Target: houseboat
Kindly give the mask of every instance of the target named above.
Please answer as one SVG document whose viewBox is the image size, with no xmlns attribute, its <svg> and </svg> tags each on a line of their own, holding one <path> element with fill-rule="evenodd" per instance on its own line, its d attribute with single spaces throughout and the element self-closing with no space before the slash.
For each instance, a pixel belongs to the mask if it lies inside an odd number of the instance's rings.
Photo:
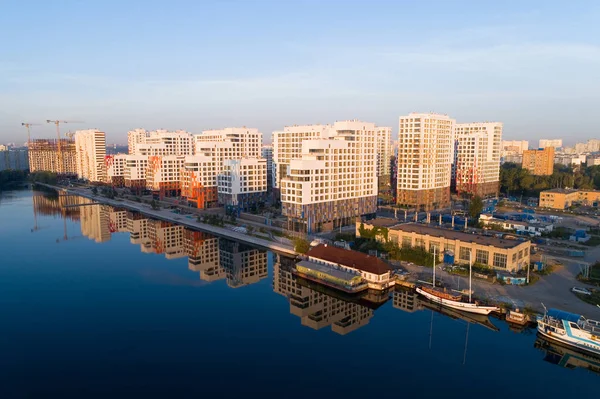
<svg viewBox="0 0 600 399">
<path fill-rule="evenodd" d="M 309 280 L 352 294 L 358 293 L 368 289 L 368 285 L 360 275 L 356 273 L 340 269 L 330 265 L 318 263 L 302 260 L 296 264 L 296 268 L 291 271 L 296 275 Z"/>
<path fill-rule="evenodd" d="M 584 351 L 600 355 L 600 322 L 587 319 L 581 315 L 555 309 L 550 309 L 545 311 L 544 315 L 537 318 L 537 329 L 540 334 L 547 338 L 578 349 Z"/>
</svg>

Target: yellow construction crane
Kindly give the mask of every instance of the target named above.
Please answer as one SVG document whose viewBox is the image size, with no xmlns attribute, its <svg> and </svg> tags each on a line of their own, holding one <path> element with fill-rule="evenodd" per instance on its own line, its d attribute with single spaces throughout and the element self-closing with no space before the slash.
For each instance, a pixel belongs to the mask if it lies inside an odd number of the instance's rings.
<svg viewBox="0 0 600 399">
<path fill-rule="evenodd" d="M 71 121 L 51 120 L 46 120 L 47 123 L 51 123 L 55 124 L 56 128 L 58 142 L 57 140 L 57 153 L 58 157 L 57 174 L 62 174 L 64 171 L 64 164 L 62 154 L 61 142 L 60 131 L 59 125 L 66 123 L 84 123 L 81 121 Z"/>
<path fill-rule="evenodd" d="M 27 144 L 28 142 L 28 147 L 29 147 L 31 139 L 30 134 L 30 127 L 33 126 L 39 125 L 41 124 L 31 123 L 22 123 L 21 125 L 26 127 L 27 129 L 28 139 Z"/>
</svg>

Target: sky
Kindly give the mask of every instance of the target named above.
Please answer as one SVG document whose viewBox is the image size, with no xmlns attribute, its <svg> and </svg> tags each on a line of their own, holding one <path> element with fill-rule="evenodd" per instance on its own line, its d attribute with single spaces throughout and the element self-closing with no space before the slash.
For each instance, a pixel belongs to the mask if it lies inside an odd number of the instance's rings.
<svg viewBox="0 0 600 399">
<path fill-rule="evenodd" d="M 459 122 L 503 121 L 505 139 L 564 138 L 566 144 L 600 137 L 600 125 L 597 121 L 600 105 L 600 1 L 438 1 L 378 0 L 265 1 L 241 0 L 205 1 L 109 1 L 0 1 L 0 143 L 26 141 L 26 131 L 21 122 L 41 123 L 32 127 L 32 138 L 54 137 L 54 126 L 44 122 L 49 119 L 84 122 L 63 125 L 62 131 L 96 128 L 106 132 L 108 143 L 125 143 L 128 129 L 184 129 L 196 134 L 206 129 L 238 126 L 259 127 L 268 143 L 272 131 L 294 124 L 332 123 L 337 120 L 358 119 L 392 127 L 397 137 L 398 117 L 413 112 L 437 112 L 449 115 Z"/>
</svg>

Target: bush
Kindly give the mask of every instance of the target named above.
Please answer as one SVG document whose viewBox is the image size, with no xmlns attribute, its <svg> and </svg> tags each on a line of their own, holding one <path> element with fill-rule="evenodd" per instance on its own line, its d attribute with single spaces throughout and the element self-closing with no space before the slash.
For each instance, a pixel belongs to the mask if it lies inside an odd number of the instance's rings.
<svg viewBox="0 0 600 399">
<path fill-rule="evenodd" d="M 305 254 L 309 251 L 310 247 L 310 243 L 305 239 L 301 238 L 295 238 L 294 241 L 294 250 L 299 253 L 304 254 Z"/>
</svg>

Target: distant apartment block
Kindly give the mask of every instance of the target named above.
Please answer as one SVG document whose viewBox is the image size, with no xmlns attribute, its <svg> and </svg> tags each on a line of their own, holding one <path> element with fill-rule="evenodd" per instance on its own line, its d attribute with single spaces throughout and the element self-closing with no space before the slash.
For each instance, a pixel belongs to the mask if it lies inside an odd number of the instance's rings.
<svg viewBox="0 0 600 399">
<path fill-rule="evenodd" d="M 217 130 L 207 130 L 198 135 L 194 135 L 195 145 L 195 153 L 208 155 L 213 157 L 220 163 L 229 159 L 238 159 L 246 157 L 253 158 L 257 158 L 261 157 L 262 140 L 262 134 L 256 128 L 250 128 L 242 127 L 240 128 L 228 128 Z"/>
<path fill-rule="evenodd" d="M 255 210 L 258 205 L 266 201 L 267 191 L 267 161 L 263 158 L 244 158 L 242 159 L 232 159 L 224 161 L 222 170 L 218 176 L 218 191 L 219 203 L 236 210 L 237 212 Z"/>
<path fill-rule="evenodd" d="M 261 157 L 265 159 L 267 166 L 267 191 L 270 195 L 272 193 L 273 183 L 273 146 L 269 145 L 263 145 L 261 149 Z"/>
<path fill-rule="evenodd" d="M 324 128 L 320 125 L 314 129 L 303 127 L 297 129 L 300 136 L 290 136 L 296 141 L 289 146 L 301 145 L 300 158 L 289 158 L 285 173 L 289 175 L 280 179 L 282 214 L 288 218 L 288 229 L 308 233 L 331 230 L 340 226 L 352 224 L 357 216 L 375 214 L 377 205 L 377 134 L 378 128 L 375 124 L 356 120 L 337 122 Z M 281 154 L 279 147 L 286 148 L 286 152 L 293 157 L 297 157 L 298 150 L 289 151 L 280 136 L 275 140 L 277 156 Z M 311 130 L 313 137 L 302 141 L 301 137 Z M 289 136 L 289 131 L 282 136 Z"/>
<path fill-rule="evenodd" d="M 564 147 L 563 146 L 563 140 L 561 139 L 540 139 L 539 142 L 538 148 L 542 148 L 540 149 L 552 147 L 556 149 Z"/>
<path fill-rule="evenodd" d="M 586 161 L 586 166 L 588 167 L 600 165 L 600 154 L 594 154 L 592 155 L 588 155 L 586 158 L 585 163 Z"/>
<path fill-rule="evenodd" d="M 153 131 L 147 131 L 143 129 L 136 129 L 128 133 L 128 150 L 130 155 L 162 156 L 165 155 L 193 155 L 194 151 L 194 139 L 192 134 L 188 132 L 179 130 L 177 131 L 159 130 Z"/>
<path fill-rule="evenodd" d="M 450 206 L 450 193 L 451 173 L 453 158 L 453 133 L 455 121 L 446 115 L 430 113 L 413 113 L 399 118 L 398 171 L 397 186 L 398 186 L 397 203 L 402 206 L 413 207 L 422 210 L 430 210 Z"/>
<path fill-rule="evenodd" d="M 539 207 L 544 208 L 548 208 L 562 210 L 566 209 L 575 204 L 579 204 L 588 206 L 597 205 L 600 200 L 600 191 L 590 190 L 582 190 L 557 188 L 555 189 L 548 190 L 540 192 L 539 203 Z"/>
<path fill-rule="evenodd" d="M 92 182 L 107 182 L 105 161 L 106 153 L 106 142 L 105 133 L 94 129 L 76 131 L 74 135 L 76 151 L 76 165 L 77 175 L 79 179 L 83 179 Z"/>
<path fill-rule="evenodd" d="M 503 140 L 501 144 L 501 149 L 502 155 L 511 154 L 521 154 L 525 151 L 529 149 L 529 142 L 527 141 L 512 140 L 506 141 L 508 140 Z"/>
<path fill-rule="evenodd" d="M 112 185 L 116 187 L 123 187 L 125 184 L 125 175 L 127 158 L 127 154 L 116 154 L 114 155 L 106 155 L 104 161 L 105 166 L 106 170 L 107 183 Z"/>
<path fill-rule="evenodd" d="M 0 146 L 4 148 L 0 150 L 0 170 L 29 170 L 28 149 L 24 148 L 9 148 L 5 146 Z"/>
<path fill-rule="evenodd" d="M 189 205 L 200 209 L 204 209 L 216 206 L 218 202 L 217 181 L 217 175 L 221 168 L 213 157 L 202 155 L 185 156 L 181 179 L 182 188 L 181 195 L 187 199 Z"/>
<path fill-rule="evenodd" d="M 127 155 L 125 158 L 126 167 L 125 165 L 124 182 L 125 186 L 133 190 L 140 191 L 146 189 L 146 174 L 149 162 L 148 161 L 149 157 L 144 155 Z"/>
<path fill-rule="evenodd" d="M 548 148 L 533 150 L 528 150 L 523 152 L 523 156 L 522 167 L 534 175 L 552 175 L 553 171 L 555 150 L 553 146 Z"/>
<path fill-rule="evenodd" d="M 180 194 L 181 190 L 181 182 L 182 170 L 184 166 L 185 155 L 175 155 L 157 156 L 148 156 L 148 163 L 146 175 L 146 188 L 157 194 L 161 197 L 168 196 L 176 196 Z"/>
<path fill-rule="evenodd" d="M 452 171 L 453 185 L 457 193 L 461 194 L 476 195 L 484 197 L 497 195 L 499 191 L 500 159 L 502 131 L 503 125 L 497 122 L 485 122 L 483 123 L 464 123 L 455 125 L 455 140 L 454 161 Z"/>
<path fill-rule="evenodd" d="M 390 159 L 392 155 L 392 144 L 391 139 L 392 127 L 377 127 L 377 176 L 390 176 Z"/>
</svg>

